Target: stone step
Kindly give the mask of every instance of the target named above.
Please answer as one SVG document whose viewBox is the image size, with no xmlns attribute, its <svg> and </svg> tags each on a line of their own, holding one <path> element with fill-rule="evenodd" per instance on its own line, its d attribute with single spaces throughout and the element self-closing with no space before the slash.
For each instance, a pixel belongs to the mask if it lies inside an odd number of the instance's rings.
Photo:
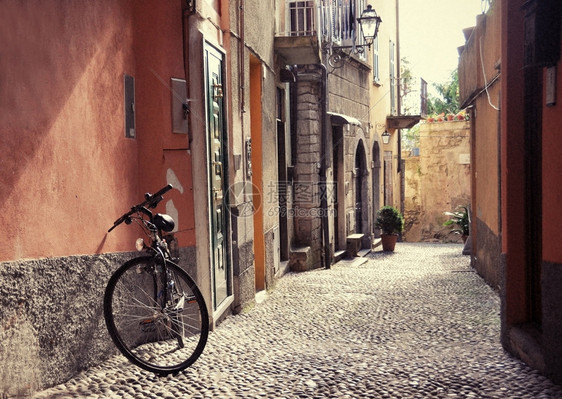
<svg viewBox="0 0 562 399">
<path fill-rule="evenodd" d="M 333 262 L 335 263 L 339 261 L 345 257 L 346 255 L 346 251 L 344 250 L 339 250 L 334 253 L 334 258 Z"/>
<path fill-rule="evenodd" d="M 358 257 L 363 257 L 370 253 L 371 251 L 371 249 L 369 248 L 365 248 L 367 249 L 362 249 L 358 251 Z"/>
</svg>

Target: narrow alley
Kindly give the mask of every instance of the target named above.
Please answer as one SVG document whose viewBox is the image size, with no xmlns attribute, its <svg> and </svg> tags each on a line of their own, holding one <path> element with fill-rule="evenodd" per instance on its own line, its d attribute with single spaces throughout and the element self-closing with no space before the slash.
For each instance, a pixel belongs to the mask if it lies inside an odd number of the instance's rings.
<svg viewBox="0 0 562 399">
<path fill-rule="evenodd" d="M 100 366 L 85 371 L 66 383 L 36 394 L 35 398 L 317 398 L 447 398 L 562 398 L 562 389 L 520 361 L 505 353 L 500 344 L 500 302 L 497 295 L 469 266 L 469 257 L 461 255 L 462 245 L 398 243 L 395 253 L 374 252 L 365 257 L 341 261 L 328 270 L 320 269 L 308 272 L 287 275 L 279 280 L 267 298 L 238 315 L 229 317 L 211 334 L 203 355 L 193 366 L 176 376 L 158 377 L 133 366 L 123 356 L 117 356 Z"/>
</svg>

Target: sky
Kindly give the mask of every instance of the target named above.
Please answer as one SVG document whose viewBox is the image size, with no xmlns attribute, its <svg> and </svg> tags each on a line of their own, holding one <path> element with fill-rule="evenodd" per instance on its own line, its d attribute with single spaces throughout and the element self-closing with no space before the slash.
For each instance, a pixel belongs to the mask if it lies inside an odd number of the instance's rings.
<svg viewBox="0 0 562 399">
<path fill-rule="evenodd" d="M 428 82 L 428 88 L 433 87 L 433 83 L 445 83 L 449 81 L 451 72 L 458 66 L 458 53 L 457 48 L 464 45 L 465 41 L 462 29 L 476 25 L 476 16 L 482 12 L 482 0 L 400 0 L 399 6 L 400 16 L 400 58 L 406 57 L 410 63 L 409 67 L 415 77 L 421 77 Z"/>
</svg>

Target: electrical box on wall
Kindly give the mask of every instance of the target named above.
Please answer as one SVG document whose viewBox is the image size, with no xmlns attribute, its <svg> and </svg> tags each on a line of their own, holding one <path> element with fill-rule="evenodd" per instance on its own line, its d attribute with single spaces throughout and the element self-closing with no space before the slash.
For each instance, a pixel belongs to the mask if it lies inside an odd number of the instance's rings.
<svg viewBox="0 0 562 399">
<path fill-rule="evenodd" d="M 188 122 L 187 118 L 189 111 L 189 104 L 187 100 L 187 93 L 186 80 L 183 79 L 171 78 L 172 125 L 172 129 L 173 133 L 188 134 Z"/>
<path fill-rule="evenodd" d="M 124 75 L 124 105 L 125 127 L 125 137 L 130 138 L 136 138 L 135 123 L 135 93 L 134 78 L 129 75 Z"/>
<path fill-rule="evenodd" d="M 252 177 L 252 160 L 251 162 L 252 150 L 251 139 L 249 138 L 245 140 L 246 160 L 246 174 L 248 178 Z"/>
</svg>

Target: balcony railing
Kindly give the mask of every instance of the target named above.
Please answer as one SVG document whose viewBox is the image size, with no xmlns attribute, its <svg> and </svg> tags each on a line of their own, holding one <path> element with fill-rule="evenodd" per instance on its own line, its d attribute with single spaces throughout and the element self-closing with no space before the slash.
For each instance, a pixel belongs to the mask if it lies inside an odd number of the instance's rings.
<svg viewBox="0 0 562 399">
<path fill-rule="evenodd" d="M 287 0 L 288 22 L 287 31 L 278 35 L 281 36 L 311 36 L 320 35 L 323 41 L 330 43 L 341 44 L 351 44 L 355 38 L 355 44 L 363 44 L 363 39 L 359 32 L 359 29 L 356 23 L 356 19 L 361 13 L 366 0 Z"/>
<path fill-rule="evenodd" d="M 286 11 L 287 31 L 278 33 L 277 35 L 278 50 L 282 52 L 285 57 L 295 58 L 290 55 L 289 42 L 281 38 L 297 37 L 308 38 L 308 42 L 298 41 L 293 42 L 295 49 L 294 53 L 302 54 L 304 46 L 310 43 L 315 53 L 317 48 L 332 51 L 332 46 L 348 46 L 354 50 L 354 45 L 364 45 L 364 39 L 359 31 L 360 29 L 356 20 L 364 8 L 367 0 L 286 0 Z M 365 53 L 359 53 L 360 58 L 365 58 Z"/>
</svg>

